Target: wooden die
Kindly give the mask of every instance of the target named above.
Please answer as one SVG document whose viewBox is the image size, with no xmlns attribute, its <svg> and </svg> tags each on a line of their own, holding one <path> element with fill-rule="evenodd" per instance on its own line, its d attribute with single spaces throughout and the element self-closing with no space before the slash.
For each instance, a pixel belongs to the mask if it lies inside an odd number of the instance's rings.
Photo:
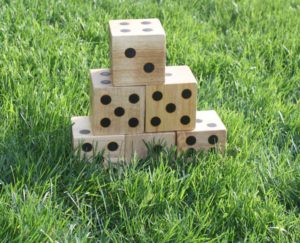
<svg viewBox="0 0 300 243">
<path fill-rule="evenodd" d="M 226 128 L 222 121 L 218 115 L 214 110 L 210 110 L 206 111 L 197 111 L 196 120 L 196 128 L 192 131 L 177 131 L 177 147 L 179 151 L 185 151 L 190 149 L 195 150 L 208 150 L 212 148 L 215 148 L 223 152 L 225 147 L 227 133 Z"/>
<path fill-rule="evenodd" d="M 157 19 L 130 19 L 126 20 L 113 20 L 109 21 L 110 40 L 111 58 L 111 65 L 113 81 L 113 86 L 145 85 L 163 83 L 165 78 L 166 52 L 166 37 L 165 32 L 159 20 Z"/>
<path fill-rule="evenodd" d="M 111 74 L 109 69 L 94 69 L 90 71 L 91 79 L 91 90 L 90 94 L 91 102 L 91 114 L 90 114 L 92 126 L 92 130 L 95 135 L 131 134 L 136 133 L 144 133 L 145 86 L 140 86 L 118 87 L 113 87 L 111 81 Z"/>
<path fill-rule="evenodd" d="M 80 157 L 82 158 L 88 159 L 92 158 L 102 152 L 103 152 L 103 157 L 106 161 L 110 161 L 115 162 L 124 159 L 125 143 L 125 135 L 96 136 L 93 135 L 91 129 L 90 121 L 88 116 L 80 116 L 71 118 L 72 126 L 72 136 L 73 148 L 76 152 L 80 153 Z"/>
<path fill-rule="evenodd" d="M 192 130 L 195 126 L 196 110 L 197 88 L 197 82 L 189 67 L 187 66 L 170 66 L 166 68 L 166 79 L 164 84 L 160 85 L 154 85 L 146 86 L 146 110 L 145 131 L 148 132 L 175 131 L 180 130 Z"/>
</svg>

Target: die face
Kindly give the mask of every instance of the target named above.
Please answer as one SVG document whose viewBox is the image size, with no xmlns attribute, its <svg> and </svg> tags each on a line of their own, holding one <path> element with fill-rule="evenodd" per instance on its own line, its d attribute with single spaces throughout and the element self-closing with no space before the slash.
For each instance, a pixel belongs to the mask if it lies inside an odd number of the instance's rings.
<svg viewBox="0 0 300 243">
<path fill-rule="evenodd" d="M 146 20 L 122 20 L 110 21 L 110 37 L 111 59 L 113 82 L 114 86 L 142 85 L 163 83 L 164 81 L 165 66 L 166 60 L 166 40 L 165 33 L 158 19 L 148 19 Z M 123 33 L 122 30 L 128 30 Z M 143 23 L 149 23 L 147 24 L 141 24 Z"/>
<path fill-rule="evenodd" d="M 183 84 L 196 83 L 197 85 L 197 81 L 191 70 L 188 66 L 184 65 L 180 66 L 167 66 L 165 69 L 165 83 L 168 84 Z"/>
<path fill-rule="evenodd" d="M 104 68 L 100 69 L 91 69 L 90 71 L 91 87 L 93 89 L 109 88 L 113 87 L 112 84 L 111 70 L 107 68 Z"/>
<path fill-rule="evenodd" d="M 165 71 L 165 50 L 155 50 L 151 51 L 145 50 L 137 51 L 137 57 L 133 60 L 129 60 L 129 58 L 125 57 L 123 52 L 135 45 L 128 45 L 128 47 L 123 48 L 118 52 L 111 52 L 112 60 L 112 70 L 113 82 L 114 86 L 126 86 L 143 85 L 160 84 L 164 83 L 165 77 L 164 75 Z"/>
<path fill-rule="evenodd" d="M 165 32 L 161 24 L 160 20 L 156 18 L 151 18 L 153 19 L 132 19 L 114 20 L 110 20 L 109 23 L 110 34 L 114 37 L 133 36 L 151 36 L 156 35 L 160 36 L 161 35 L 165 35 Z"/>
<path fill-rule="evenodd" d="M 127 135 L 125 138 L 125 155 L 126 161 L 130 162 L 129 161 L 135 153 L 139 158 L 144 158 L 146 157 L 148 153 L 148 149 L 146 145 L 148 144 L 151 146 L 153 146 L 153 150 L 159 150 L 164 146 L 169 147 L 169 148 L 175 145 L 176 139 L 175 140 L 176 135 L 175 132 L 169 132 L 165 133 L 145 133 L 137 135 Z"/>
<path fill-rule="evenodd" d="M 197 87 L 197 82 L 189 68 L 185 66 L 179 67 L 167 67 L 166 70 L 167 77 L 164 85 L 152 85 L 146 87 L 146 122 L 145 120 L 146 128 L 146 132 L 172 131 L 183 130 L 191 130 L 195 128 L 196 109 Z"/>
<path fill-rule="evenodd" d="M 177 146 L 179 151 L 185 151 L 190 149 L 199 150 L 208 150 L 212 148 L 216 148 L 222 152 L 225 148 L 226 140 L 227 133 L 226 128 L 221 120 L 215 111 L 211 110 L 212 111 L 198 111 L 196 117 L 196 128 L 192 131 L 182 132 L 184 131 L 177 131 Z"/>
<path fill-rule="evenodd" d="M 108 69 L 99 69 L 95 70 L 91 70 L 91 78 L 92 82 L 91 89 L 91 112 L 92 130 L 95 135 L 131 134 L 144 132 L 145 91 L 145 87 L 141 86 L 123 87 L 114 87 L 107 81 L 110 81 L 109 76 L 103 76 L 102 73 L 109 73 Z"/>
<path fill-rule="evenodd" d="M 197 111 L 196 114 L 196 126 L 195 130 L 198 131 L 206 131 L 225 130 L 226 132 L 226 128 L 224 124 L 219 116 L 216 111 L 212 110 L 209 110 L 205 111 Z"/>
<path fill-rule="evenodd" d="M 115 161 L 120 160 L 124 158 L 125 146 L 125 139 L 124 135 L 104 136 L 95 136 L 92 134 L 90 122 L 89 117 L 85 116 L 80 117 L 72 117 L 71 122 L 72 120 L 72 131 L 73 149 L 81 155 L 79 157 L 88 159 L 92 158 L 103 151 L 103 156 L 105 161 Z"/>
</svg>

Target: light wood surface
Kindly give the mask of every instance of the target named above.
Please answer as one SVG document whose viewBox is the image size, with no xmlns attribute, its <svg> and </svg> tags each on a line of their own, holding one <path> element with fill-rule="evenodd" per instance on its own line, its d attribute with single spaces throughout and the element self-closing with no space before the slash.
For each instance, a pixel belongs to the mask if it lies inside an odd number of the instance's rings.
<svg viewBox="0 0 300 243">
<path fill-rule="evenodd" d="M 92 130 L 95 135 L 132 134 L 144 132 L 145 102 L 145 86 L 113 87 L 110 82 L 111 80 L 110 69 L 94 69 L 90 70 L 91 82 L 90 98 L 91 105 L 90 115 L 92 126 Z M 108 118 L 110 122 L 109 126 L 107 126 L 108 122 Z M 122 115 L 122 111 L 125 113 Z"/>
<path fill-rule="evenodd" d="M 168 66 L 166 69 L 166 76 L 165 83 L 161 85 L 152 85 L 146 86 L 146 110 L 145 131 L 148 132 L 175 131 L 180 130 L 191 130 L 195 128 L 196 109 L 197 89 L 197 82 L 193 74 L 188 66 Z M 159 125 L 152 125 L 159 119 L 160 121 Z M 158 94 L 162 95 L 161 100 L 160 98 Z M 185 94 L 185 98 L 183 98 L 183 93 Z"/>
<path fill-rule="evenodd" d="M 164 133 L 147 133 L 135 135 L 126 135 L 125 140 L 125 157 L 127 162 L 129 162 L 132 157 L 132 156 L 136 155 L 137 157 L 141 159 L 146 157 L 148 153 L 148 149 L 146 145 L 146 144 L 151 147 L 155 150 L 155 146 L 160 145 L 165 146 L 169 148 L 175 145 L 176 141 L 176 136 L 175 132 L 168 132 Z"/>
<path fill-rule="evenodd" d="M 72 142 L 75 153 L 79 153 L 82 159 L 90 159 L 100 153 L 104 150 L 103 156 L 105 162 L 111 161 L 112 162 L 117 162 L 124 159 L 125 151 L 125 136 L 123 135 L 96 136 L 92 134 L 90 121 L 88 116 L 79 116 L 71 118 L 72 126 Z"/>
<path fill-rule="evenodd" d="M 208 150 L 212 148 L 215 148 L 223 152 L 225 147 L 226 141 L 227 131 L 225 126 L 220 118 L 217 113 L 213 110 L 206 111 L 197 111 L 196 118 L 196 128 L 192 131 L 177 131 L 177 149 L 180 151 L 185 151 L 191 148 L 198 150 Z"/>
<path fill-rule="evenodd" d="M 111 61 L 111 65 L 113 81 L 113 86 L 143 85 L 154 84 L 159 84 L 164 82 L 164 77 L 166 61 L 166 34 L 159 20 L 157 19 L 130 19 L 128 20 L 113 20 L 109 21 L 110 41 Z M 148 63 L 153 64 L 154 68 L 152 72 L 144 72 L 144 66 Z M 126 54 L 128 49 L 133 49 L 135 55 L 128 57 Z"/>
</svg>

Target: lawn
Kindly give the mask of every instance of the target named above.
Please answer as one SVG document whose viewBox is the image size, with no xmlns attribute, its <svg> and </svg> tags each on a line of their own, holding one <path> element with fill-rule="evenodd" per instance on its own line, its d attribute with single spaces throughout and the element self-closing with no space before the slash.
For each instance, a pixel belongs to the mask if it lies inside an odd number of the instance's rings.
<svg viewBox="0 0 300 243">
<path fill-rule="evenodd" d="M 101 241 L 152 242 L 265 241 L 277 242 L 300 241 L 300 18 L 300 4 L 299 0 L 235 1 L 230 0 L 174 1 L 169 0 L 145 1 L 76 1 L 0 0 L 0 223 L 0 242 L 74 242 Z M 216 109 L 228 129 L 228 146 L 224 155 L 198 153 L 191 159 L 184 154 L 173 160 L 173 150 L 166 150 L 141 162 L 135 160 L 129 168 L 123 167 L 105 170 L 97 159 L 87 164 L 71 154 L 70 118 L 74 115 L 87 115 L 89 111 L 89 68 L 109 67 L 108 21 L 112 19 L 156 17 L 160 19 L 167 33 L 167 65 L 189 65 L 199 82 L 198 110 Z"/>
</svg>

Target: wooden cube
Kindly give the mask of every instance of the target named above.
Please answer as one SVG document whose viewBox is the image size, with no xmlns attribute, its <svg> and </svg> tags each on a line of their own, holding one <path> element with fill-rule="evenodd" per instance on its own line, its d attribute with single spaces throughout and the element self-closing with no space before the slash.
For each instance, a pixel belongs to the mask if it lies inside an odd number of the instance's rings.
<svg viewBox="0 0 300 243">
<path fill-rule="evenodd" d="M 90 159 L 102 152 L 103 152 L 104 161 L 107 162 L 107 161 L 116 162 L 124 159 L 125 143 L 125 135 L 96 136 L 93 135 L 91 129 L 90 121 L 88 116 L 80 116 L 71 118 L 72 126 L 72 134 L 73 148 L 76 152 L 80 153 L 80 157 L 82 158 Z"/>
<path fill-rule="evenodd" d="M 90 94 L 91 102 L 91 110 L 90 114 L 93 134 L 98 135 L 130 134 L 140 133 L 144 133 L 145 99 L 145 86 L 112 87 L 110 69 L 94 69 L 90 71 L 91 79 L 91 90 Z"/>
<path fill-rule="evenodd" d="M 152 146 L 153 151 L 161 150 L 161 148 L 165 146 L 169 148 L 175 145 L 176 141 L 176 136 L 175 132 L 168 132 L 164 133 L 147 133 L 132 135 L 126 135 L 125 138 L 125 153 L 126 161 L 129 162 L 133 155 L 136 154 L 138 158 L 142 159 L 146 157 L 148 153 L 148 149 L 147 146 Z"/>
<path fill-rule="evenodd" d="M 197 89 L 197 82 L 189 67 L 187 66 L 170 66 L 166 68 L 166 79 L 164 84 L 160 85 L 154 85 L 146 86 L 146 110 L 145 131 L 148 132 L 175 131 L 180 130 L 191 130 L 195 128 L 196 109 Z"/>
<path fill-rule="evenodd" d="M 127 20 L 115 20 L 109 21 L 110 40 L 111 58 L 111 65 L 113 81 L 113 86 L 144 85 L 163 83 L 165 78 L 166 52 L 166 37 L 165 32 L 159 20 L 157 19 L 129 19 Z"/>
<path fill-rule="evenodd" d="M 208 150 L 212 148 L 215 148 L 223 152 L 225 147 L 226 141 L 226 135 L 227 133 L 226 128 L 222 121 L 218 115 L 214 110 L 210 110 L 206 111 L 197 111 L 196 120 L 196 128 L 192 131 L 177 131 L 177 147 L 179 151 L 185 151 L 190 149 L 193 150 Z"/>
</svg>

